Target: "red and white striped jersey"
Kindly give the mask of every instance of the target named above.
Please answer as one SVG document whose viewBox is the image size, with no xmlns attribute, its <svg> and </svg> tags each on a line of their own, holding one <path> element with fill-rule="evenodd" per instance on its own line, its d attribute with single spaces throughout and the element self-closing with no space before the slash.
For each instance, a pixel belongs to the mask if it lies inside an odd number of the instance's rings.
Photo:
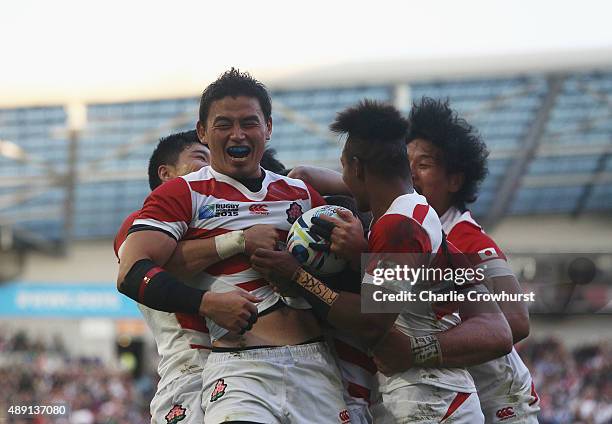
<svg viewBox="0 0 612 424">
<path fill-rule="evenodd" d="M 485 277 L 490 278 L 514 275 L 507 262 L 505 255 L 492 239 L 486 234 L 480 226 L 472 217 L 469 211 L 463 212 L 452 206 L 441 218 L 441 222 L 449 240 L 462 252 L 468 256 L 474 265 L 483 269 Z M 523 388 L 531 385 L 531 374 L 514 348 L 509 354 L 485 363 L 468 368 L 476 385 L 481 403 L 485 408 L 488 400 L 520 393 Z"/>
<path fill-rule="evenodd" d="M 159 389 L 168 384 L 181 375 L 188 373 L 201 373 L 211 347 L 210 336 L 204 318 L 196 314 L 168 313 L 151 309 L 143 305 L 137 304 L 154 337 L 160 357 L 158 372 L 160 376 Z M 114 241 L 115 256 L 120 257 L 120 252 L 129 230 L 140 211 L 137 211 L 128 216 L 121 226 Z"/>
<path fill-rule="evenodd" d="M 367 352 L 366 346 L 355 338 L 340 330 L 334 329 L 329 330 L 329 343 L 335 358 L 342 377 L 344 388 L 344 399 L 348 409 L 351 410 L 358 408 L 369 407 L 374 397 L 377 384 L 377 369 L 372 359 Z"/>
<path fill-rule="evenodd" d="M 429 255 L 429 263 L 444 267 L 447 261 L 443 248 L 443 235 L 441 223 L 435 211 L 428 204 L 424 196 L 416 193 L 401 195 L 394 200 L 388 210 L 372 225 L 369 236 L 369 250 L 372 254 L 380 252 L 389 253 L 407 253 Z M 444 331 L 458 325 L 461 321 L 456 308 L 433 303 L 419 302 L 407 302 L 404 308 L 398 316 L 395 325 L 402 333 L 411 336 L 421 336 Z M 425 384 L 462 392 L 476 392 L 472 378 L 465 368 L 426 368 L 416 367 L 387 379 L 383 377 L 381 381 L 389 390 L 407 385 L 418 384 Z M 372 276 L 366 272 L 363 283 L 372 283 Z M 445 242 L 450 252 L 459 252 L 451 243 Z M 404 288 L 410 291 L 410 286 Z"/>
<path fill-rule="evenodd" d="M 286 239 L 290 227 L 302 213 L 325 202 L 321 196 L 303 181 L 282 176 L 266 171 L 261 190 L 253 193 L 237 180 L 217 172 L 208 166 L 195 172 L 167 182 L 152 192 L 147 199 L 130 232 L 148 229 L 163 231 L 177 240 L 199 239 L 212 237 L 236 230 L 243 230 L 257 224 L 266 224 L 274 226 L 282 239 Z M 309 309 L 310 305 L 303 298 L 283 298 L 274 291 L 262 275 L 252 269 L 247 255 L 239 254 L 219 262 L 203 271 L 197 280 L 201 289 L 217 292 L 225 292 L 238 289 L 250 292 L 263 300 L 257 305 L 260 313 L 272 306 L 280 299 L 293 308 Z M 213 342 L 228 332 L 210 320 L 206 320 Z"/>
<path fill-rule="evenodd" d="M 478 223 L 472 217 L 470 211 L 461 212 L 456 207 L 450 207 L 443 215 L 440 219 L 442 223 L 443 230 L 447 235 L 447 239 L 463 253 L 468 256 L 469 260 L 474 266 L 482 269 L 485 277 L 490 278 L 500 276 L 514 275 L 507 262 L 506 257 L 499 247 L 495 243 L 482 229 Z"/>
</svg>

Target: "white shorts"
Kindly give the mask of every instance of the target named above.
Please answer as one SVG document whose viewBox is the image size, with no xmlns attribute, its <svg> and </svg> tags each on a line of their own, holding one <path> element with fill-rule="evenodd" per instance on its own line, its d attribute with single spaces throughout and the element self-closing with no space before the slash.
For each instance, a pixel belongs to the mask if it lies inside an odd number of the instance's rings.
<svg viewBox="0 0 612 424">
<path fill-rule="evenodd" d="M 481 404 L 485 418 L 487 424 L 507 423 L 538 424 L 537 416 L 540 409 L 539 397 L 536 392 L 533 383 L 522 388 L 519 393 L 514 393 L 502 398 L 495 398 L 483 400 Z"/>
<path fill-rule="evenodd" d="M 472 424 L 484 423 L 484 419 L 477 394 L 473 393 L 462 393 L 425 384 L 418 384 L 400 387 L 386 392 L 381 390 L 382 402 L 372 406 L 371 410 L 376 424 L 399 424 L 412 423 L 431 424 L 435 423 Z"/>
<path fill-rule="evenodd" d="M 350 418 L 351 424 L 373 424 L 373 419 L 368 406 L 364 405 L 358 405 L 357 404 L 353 405 L 347 406 Z"/>
<path fill-rule="evenodd" d="M 204 413 L 202 409 L 202 374 L 200 373 L 182 375 L 157 391 L 150 404 L 151 420 L 151 424 L 167 424 L 173 422 L 180 422 L 180 424 L 202 424 L 204 421 Z"/>
<path fill-rule="evenodd" d="M 258 348 L 226 353 L 211 352 L 203 371 L 205 378 L 202 400 L 206 424 L 217 424 L 227 421 L 249 421 L 268 424 L 279 423 L 302 424 L 349 423 L 349 417 L 342 395 L 343 387 L 338 369 L 325 343 L 312 343 L 303 345 L 269 348 Z"/>
</svg>

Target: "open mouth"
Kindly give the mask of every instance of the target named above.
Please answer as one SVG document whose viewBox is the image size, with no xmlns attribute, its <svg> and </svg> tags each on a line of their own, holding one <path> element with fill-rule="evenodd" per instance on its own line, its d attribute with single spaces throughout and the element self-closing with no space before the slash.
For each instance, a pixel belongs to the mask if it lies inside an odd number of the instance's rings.
<svg viewBox="0 0 612 424">
<path fill-rule="evenodd" d="M 251 147 L 247 146 L 231 146 L 226 149 L 227 154 L 231 157 L 234 158 L 238 159 L 245 158 L 251 153 Z"/>
</svg>

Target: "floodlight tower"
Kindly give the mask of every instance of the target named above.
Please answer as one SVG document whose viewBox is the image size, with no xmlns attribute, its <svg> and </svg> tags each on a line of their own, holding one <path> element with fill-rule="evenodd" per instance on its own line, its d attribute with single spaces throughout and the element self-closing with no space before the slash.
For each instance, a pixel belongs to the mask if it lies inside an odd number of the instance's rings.
<svg viewBox="0 0 612 424">
<path fill-rule="evenodd" d="M 78 158 L 80 138 L 87 121 L 87 110 L 85 105 L 80 102 L 74 102 L 67 105 L 66 109 L 68 117 L 67 125 L 68 145 L 68 161 L 64 184 L 66 194 L 64 204 L 64 223 L 63 230 L 64 234 L 62 247 L 64 251 L 66 250 L 73 239 L 74 235 L 75 206 L 76 188 L 78 177 Z"/>
</svg>

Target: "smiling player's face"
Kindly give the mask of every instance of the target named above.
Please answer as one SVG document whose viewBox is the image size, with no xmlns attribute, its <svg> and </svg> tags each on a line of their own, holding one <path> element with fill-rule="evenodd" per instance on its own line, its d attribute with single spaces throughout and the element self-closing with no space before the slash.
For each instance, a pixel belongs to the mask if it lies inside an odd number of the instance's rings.
<svg viewBox="0 0 612 424">
<path fill-rule="evenodd" d="M 454 174 L 449 174 L 445 168 L 441 150 L 428 141 L 423 139 L 416 139 L 408 144 L 408 154 L 413 183 L 415 190 L 419 193 L 426 197 L 427 201 L 436 211 L 441 216 L 449 208 L 452 203 L 453 196 L 461 187 L 463 180 L 460 175 Z"/>
<path fill-rule="evenodd" d="M 241 96 L 235 97 L 228 96 L 212 102 L 205 125 L 198 121 L 198 132 L 203 134 L 203 138 L 210 148 L 211 158 L 211 165 L 214 170 L 237 179 L 257 177 L 261 175 L 260 163 L 265 147 L 265 143 L 270 137 L 272 129 L 272 118 L 266 120 L 258 100 L 252 97 Z"/>
</svg>

